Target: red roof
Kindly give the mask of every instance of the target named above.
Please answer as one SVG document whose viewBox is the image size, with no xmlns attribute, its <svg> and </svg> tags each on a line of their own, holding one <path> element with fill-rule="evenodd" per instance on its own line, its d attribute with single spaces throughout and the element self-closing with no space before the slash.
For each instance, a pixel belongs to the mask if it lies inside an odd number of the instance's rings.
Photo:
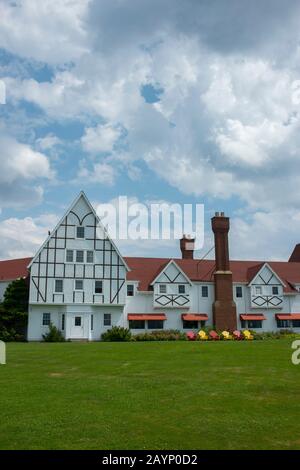
<svg viewBox="0 0 300 470">
<path fill-rule="evenodd" d="M 10 260 L 0 261 L 0 281 L 11 281 L 20 278 L 26 278 L 29 274 L 27 268 L 32 258 L 22 258 L 20 259 L 14 259 Z"/>
<path fill-rule="evenodd" d="M 138 289 L 141 291 L 148 291 L 152 289 L 151 284 L 155 278 L 171 260 L 171 258 L 154 258 L 132 257 L 124 257 L 131 271 L 127 273 L 127 280 L 138 281 L 139 283 Z M 213 275 L 215 268 L 215 260 L 179 259 L 174 260 L 191 281 L 208 282 L 213 282 Z M 300 262 L 273 262 L 267 262 L 273 270 L 286 285 L 284 289 L 285 293 L 297 293 L 294 284 L 300 284 Z M 249 283 L 265 263 L 261 261 L 233 261 L 229 262 L 233 277 L 233 282 L 238 283 Z M 22 277 L 27 277 L 28 273 L 27 267 L 32 258 L 22 258 L 18 259 L 0 261 L 0 281 L 10 281 Z"/>
<path fill-rule="evenodd" d="M 132 280 L 139 281 L 139 290 L 144 291 L 151 290 L 151 284 L 155 278 L 169 262 L 171 258 L 153 258 L 131 257 L 125 257 L 125 260 L 131 270 L 127 275 L 127 280 Z M 191 281 L 208 282 L 213 282 L 213 275 L 215 268 L 215 260 L 175 259 L 174 260 Z M 273 270 L 286 285 L 284 289 L 285 293 L 293 293 L 297 292 L 293 284 L 300 284 L 300 262 L 273 262 L 267 262 Z M 233 282 L 238 283 L 249 283 L 265 263 L 261 261 L 236 261 L 234 260 L 230 262 L 230 267 L 233 277 Z"/>
</svg>

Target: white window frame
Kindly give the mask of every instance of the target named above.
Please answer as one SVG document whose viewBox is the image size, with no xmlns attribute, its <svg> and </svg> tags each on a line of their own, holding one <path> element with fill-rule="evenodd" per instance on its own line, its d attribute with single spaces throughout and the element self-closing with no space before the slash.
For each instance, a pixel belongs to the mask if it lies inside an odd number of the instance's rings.
<svg viewBox="0 0 300 470">
<path fill-rule="evenodd" d="M 178 294 L 182 295 L 186 294 L 186 285 L 184 284 L 178 284 Z M 180 292 L 180 287 L 183 287 L 184 288 L 184 292 Z"/>
<path fill-rule="evenodd" d="M 257 295 L 261 295 L 263 294 L 263 290 L 262 286 L 255 286 L 255 294 Z M 260 290 L 260 292 L 257 291 Z"/>
<path fill-rule="evenodd" d="M 55 278 L 54 281 L 54 293 L 57 294 L 63 294 L 64 290 L 64 280 L 60 278 Z M 62 283 L 62 291 L 57 291 L 56 288 L 56 281 L 61 281 Z"/>
<path fill-rule="evenodd" d="M 65 256 L 65 263 L 70 264 L 74 264 L 74 249 L 66 249 Z M 73 261 L 68 261 L 67 258 L 67 252 L 70 251 L 73 253 Z"/>
<path fill-rule="evenodd" d="M 203 298 L 208 299 L 209 297 L 209 289 L 208 285 L 201 285 L 201 298 Z M 207 294 L 205 297 L 203 294 L 204 288 L 206 290 Z"/>
<path fill-rule="evenodd" d="M 94 264 L 94 250 L 86 250 L 85 258 L 86 260 L 86 264 Z M 92 253 L 93 258 L 92 261 L 88 261 L 88 253 Z"/>
<path fill-rule="evenodd" d="M 126 290 L 126 296 L 129 297 L 134 297 L 135 295 L 135 285 L 133 283 L 129 283 L 128 285 L 127 283 Z M 128 287 L 131 286 L 133 287 L 132 295 L 128 295 Z"/>
<path fill-rule="evenodd" d="M 158 287 L 159 294 L 167 294 L 167 284 L 160 283 Z M 161 291 L 161 287 L 165 288 L 165 292 L 163 292 Z"/>
<path fill-rule="evenodd" d="M 79 250 L 81 249 L 77 250 L 76 248 L 75 253 L 76 251 L 75 262 L 77 264 L 85 264 L 85 250 Z M 83 252 L 83 261 L 77 261 L 77 252 Z"/>
<path fill-rule="evenodd" d="M 49 326 L 51 323 L 51 313 L 49 312 L 43 312 L 42 315 L 42 326 L 45 327 L 49 327 Z M 49 315 L 49 324 L 44 324 L 44 315 Z"/>
<path fill-rule="evenodd" d="M 108 326 L 112 326 L 112 314 L 110 313 L 104 313 L 103 316 L 103 326 L 110 327 Z M 106 325 L 105 322 L 105 315 L 109 315 L 110 317 L 110 321 L 109 325 Z"/>
<path fill-rule="evenodd" d="M 103 295 L 104 286 L 103 285 L 103 280 L 99 279 L 96 279 L 94 283 L 94 294 L 97 295 Z M 102 287 L 102 291 L 101 293 L 97 292 L 96 291 L 96 282 L 101 282 Z"/>
<path fill-rule="evenodd" d="M 85 291 L 84 290 L 84 280 L 80 278 L 76 279 L 74 279 L 74 291 L 79 292 Z M 76 283 L 77 281 L 81 281 L 82 283 L 82 289 L 80 289 L 76 288 Z"/>
<path fill-rule="evenodd" d="M 79 225 L 78 224 L 75 228 L 75 239 L 81 240 L 85 240 L 85 226 Z M 84 230 L 84 237 L 78 237 L 77 234 L 77 229 L 79 228 L 83 228 Z"/>
</svg>

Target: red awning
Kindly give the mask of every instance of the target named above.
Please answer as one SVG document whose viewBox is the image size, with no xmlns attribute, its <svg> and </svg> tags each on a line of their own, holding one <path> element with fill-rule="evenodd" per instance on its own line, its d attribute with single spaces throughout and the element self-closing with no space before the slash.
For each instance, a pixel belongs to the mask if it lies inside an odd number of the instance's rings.
<svg viewBox="0 0 300 470">
<path fill-rule="evenodd" d="M 185 321 L 204 321 L 208 320 L 208 315 L 206 314 L 196 314 L 192 313 L 190 314 L 182 314 L 182 319 Z"/>
<path fill-rule="evenodd" d="M 296 313 L 294 314 L 276 314 L 276 318 L 279 320 L 300 320 L 300 314 L 296 314 Z"/>
<path fill-rule="evenodd" d="M 128 320 L 166 320 L 166 315 L 162 313 L 160 314 L 128 314 Z"/>
<path fill-rule="evenodd" d="M 240 316 L 241 320 L 266 320 L 266 317 L 262 314 L 241 314 Z"/>
</svg>

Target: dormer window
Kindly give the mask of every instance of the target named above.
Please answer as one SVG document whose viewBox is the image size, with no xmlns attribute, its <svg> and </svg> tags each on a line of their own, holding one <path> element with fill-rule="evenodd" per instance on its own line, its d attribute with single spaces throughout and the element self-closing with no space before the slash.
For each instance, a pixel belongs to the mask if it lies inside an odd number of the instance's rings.
<svg viewBox="0 0 300 470">
<path fill-rule="evenodd" d="M 159 287 L 159 293 L 162 294 L 166 294 L 167 292 L 167 286 L 164 284 L 160 284 Z"/>
<path fill-rule="evenodd" d="M 85 237 L 85 227 L 81 226 L 77 226 L 76 229 L 76 238 L 80 239 L 84 239 Z"/>
</svg>

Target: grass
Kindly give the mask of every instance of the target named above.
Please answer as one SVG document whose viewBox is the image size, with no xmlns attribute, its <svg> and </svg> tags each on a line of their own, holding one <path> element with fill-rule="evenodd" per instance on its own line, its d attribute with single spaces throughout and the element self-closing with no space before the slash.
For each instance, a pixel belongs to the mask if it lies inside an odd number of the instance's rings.
<svg viewBox="0 0 300 470">
<path fill-rule="evenodd" d="M 299 399 L 300 367 L 291 363 L 291 340 L 271 340 L 273 341 L 204 343 L 182 342 L 118 343 L 63 343 L 59 344 L 33 343 L 7 343 L 7 365 L 0 367 L 0 449 L 288 449 L 300 449 L 300 403 Z"/>
</svg>

